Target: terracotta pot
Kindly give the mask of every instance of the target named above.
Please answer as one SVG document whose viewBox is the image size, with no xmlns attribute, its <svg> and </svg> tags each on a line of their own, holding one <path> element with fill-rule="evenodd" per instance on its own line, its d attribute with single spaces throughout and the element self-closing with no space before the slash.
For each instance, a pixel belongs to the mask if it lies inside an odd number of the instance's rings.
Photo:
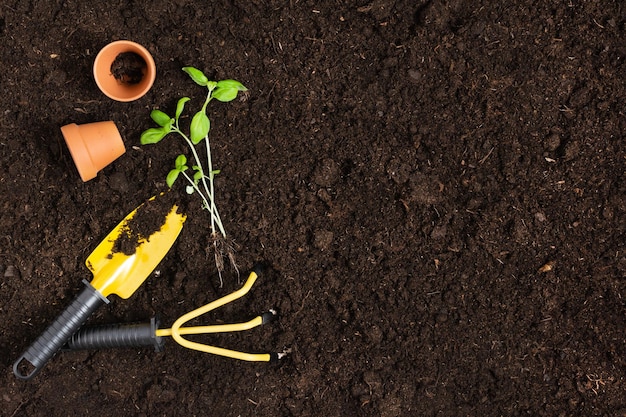
<svg viewBox="0 0 626 417">
<path fill-rule="evenodd" d="M 127 102 L 135 100 L 146 94 L 153 85 L 156 75 L 156 66 L 153 58 L 146 48 L 134 42 L 125 40 L 119 40 L 111 43 L 105 46 L 97 55 L 94 62 L 93 71 L 96 84 L 105 95 L 112 99 L 123 102 Z M 137 62 L 141 65 L 142 59 L 145 63 L 137 79 L 127 79 L 119 77 L 118 67 L 116 60 L 121 54 L 130 52 L 136 54 L 135 59 L 140 56 L 141 60 Z M 112 68 L 114 63 L 116 63 L 116 67 Z"/>
<path fill-rule="evenodd" d="M 119 132 L 114 122 L 110 121 L 104 121 L 80 125 L 74 124 L 69 124 L 61 127 L 61 131 L 80 175 L 84 182 L 93 179 L 99 171 L 111 163 L 125 152 L 125 147 Z"/>
</svg>

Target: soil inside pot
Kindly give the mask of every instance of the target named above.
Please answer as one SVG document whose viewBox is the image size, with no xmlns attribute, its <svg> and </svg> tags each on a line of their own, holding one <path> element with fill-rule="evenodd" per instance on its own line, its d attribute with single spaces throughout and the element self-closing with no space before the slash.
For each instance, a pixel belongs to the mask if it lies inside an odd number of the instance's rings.
<svg viewBox="0 0 626 417">
<path fill-rule="evenodd" d="M 123 52 L 118 55 L 111 65 L 111 73 L 117 80 L 124 84 L 138 84 L 143 78 L 145 70 L 147 67 L 145 60 L 139 55 L 133 52 Z"/>
</svg>

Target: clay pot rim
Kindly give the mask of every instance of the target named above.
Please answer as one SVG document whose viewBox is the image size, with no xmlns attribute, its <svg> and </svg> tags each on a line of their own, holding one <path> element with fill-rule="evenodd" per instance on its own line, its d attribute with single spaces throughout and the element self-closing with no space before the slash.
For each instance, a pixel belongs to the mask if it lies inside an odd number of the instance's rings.
<svg viewBox="0 0 626 417">
<path fill-rule="evenodd" d="M 108 97 L 114 100 L 122 102 L 128 102 L 136 100 L 142 97 L 149 91 L 153 84 L 156 77 L 156 64 L 150 52 L 143 46 L 135 42 L 128 40 L 118 40 L 105 45 L 99 52 L 94 60 L 93 71 L 94 79 L 100 90 Z M 138 54 L 145 62 L 147 67 L 142 81 L 138 84 L 130 86 L 121 84 L 115 80 L 110 70 L 112 62 L 117 55 L 123 52 L 133 52 Z"/>
</svg>

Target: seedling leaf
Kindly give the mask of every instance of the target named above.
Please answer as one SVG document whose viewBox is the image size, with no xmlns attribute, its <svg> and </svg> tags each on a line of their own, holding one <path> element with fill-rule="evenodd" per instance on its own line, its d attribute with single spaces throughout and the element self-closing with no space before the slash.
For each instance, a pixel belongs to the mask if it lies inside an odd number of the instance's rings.
<svg viewBox="0 0 626 417">
<path fill-rule="evenodd" d="M 155 109 L 151 111 L 150 116 L 159 126 L 163 127 L 167 126 L 171 124 L 172 120 L 167 114 L 157 109 Z"/>
<path fill-rule="evenodd" d="M 212 96 L 214 98 L 221 102 L 229 102 L 236 98 L 239 91 L 237 88 L 227 87 L 222 87 L 213 91 Z"/>
<path fill-rule="evenodd" d="M 240 82 L 235 80 L 230 79 L 228 80 L 222 80 L 217 82 L 217 87 L 220 88 L 234 88 L 238 90 L 239 91 L 247 91 L 247 88 L 241 83 Z"/>
<path fill-rule="evenodd" d="M 207 136 L 210 129 L 210 120 L 202 110 L 197 112 L 192 119 L 190 126 L 190 139 L 194 145 L 199 143 L 203 139 Z"/>
<path fill-rule="evenodd" d="M 150 128 L 145 131 L 141 134 L 140 141 L 142 145 L 150 144 L 154 144 L 160 142 L 169 132 L 169 128 L 167 131 L 163 128 Z"/>
<path fill-rule="evenodd" d="M 179 154 L 175 161 L 175 165 L 176 169 L 182 172 L 183 171 L 187 170 L 188 168 L 186 165 L 187 159 L 185 155 L 181 154 Z"/>
<path fill-rule="evenodd" d="M 185 103 L 189 101 L 191 99 L 188 97 L 183 97 L 178 101 L 177 105 L 175 117 L 175 120 L 178 120 L 184 109 Z"/>
<path fill-rule="evenodd" d="M 190 76 L 195 83 L 201 86 L 206 86 L 209 81 L 205 74 L 201 71 L 193 67 L 184 67 L 183 70 L 184 71 Z"/>
<path fill-rule="evenodd" d="M 177 169 L 173 169 L 171 170 L 170 170 L 166 178 L 166 182 L 169 188 L 171 188 L 178 177 L 181 171 Z"/>
</svg>

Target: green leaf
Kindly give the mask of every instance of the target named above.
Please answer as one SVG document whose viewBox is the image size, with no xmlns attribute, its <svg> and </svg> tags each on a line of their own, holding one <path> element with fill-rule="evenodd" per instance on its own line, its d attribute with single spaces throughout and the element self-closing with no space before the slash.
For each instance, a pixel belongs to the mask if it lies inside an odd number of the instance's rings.
<svg viewBox="0 0 626 417">
<path fill-rule="evenodd" d="M 229 79 L 230 80 L 224 80 L 217 82 L 217 87 L 220 88 L 235 88 L 239 91 L 246 91 L 248 90 L 243 84 L 238 81 Z"/>
<path fill-rule="evenodd" d="M 164 131 L 164 128 L 150 128 L 145 131 L 141 134 L 140 141 L 142 145 L 150 144 L 154 144 L 159 142 L 169 133 L 169 129 Z"/>
<path fill-rule="evenodd" d="M 190 76 L 195 83 L 201 86 L 206 86 L 209 81 L 205 74 L 201 71 L 193 67 L 184 67 L 183 70 L 184 71 Z"/>
<path fill-rule="evenodd" d="M 186 156 L 182 154 L 178 155 L 175 161 L 175 165 L 176 169 L 182 172 L 188 169 L 188 166 L 186 166 L 187 160 Z"/>
<path fill-rule="evenodd" d="M 172 169 L 168 174 L 166 178 L 166 182 L 169 188 L 171 188 L 178 177 L 181 171 L 177 169 Z"/>
<path fill-rule="evenodd" d="M 218 88 L 212 92 L 212 97 L 216 99 L 221 102 L 229 102 L 236 98 L 239 91 L 237 88 L 232 88 L 228 87 L 224 88 Z"/>
<path fill-rule="evenodd" d="M 209 179 L 212 180 L 214 179 L 215 175 L 217 175 L 222 171 L 220 170 L 215 170 L 211 171 L 211 172 L 209 176 Z"/>
<path fill-rule="evenodd" d="M 159 126 L 164 127 L 170 125 L 172 120 L 167 114 L 157 109 L 155 109 L 151 111 L 150 116 Z"/>
<path fill-rule="evenodd" d="M 196 185 L 198 184 L 200 180 L 203 176 L 202 172 L 198 170 L 198 172 L 197 170 L 193 176 L 194 182 Z"/>
<path fill-rule="evenodd" d="M 190 126 L 190 138 L 193 144 L 196 145 L 203 139 L 207 136 L 210 129 L 210 120 L 202 110 L 197 112 L 192 119 Z"/>
<path fill-rule="evenodd" d="M 185 103 L 189 101 L 191 99 L 188 97 L 183 97 L 178 101 L 177 105 L 175 117 L 175 120 L 178 120 L 184 109 Z"/>
</svg>

